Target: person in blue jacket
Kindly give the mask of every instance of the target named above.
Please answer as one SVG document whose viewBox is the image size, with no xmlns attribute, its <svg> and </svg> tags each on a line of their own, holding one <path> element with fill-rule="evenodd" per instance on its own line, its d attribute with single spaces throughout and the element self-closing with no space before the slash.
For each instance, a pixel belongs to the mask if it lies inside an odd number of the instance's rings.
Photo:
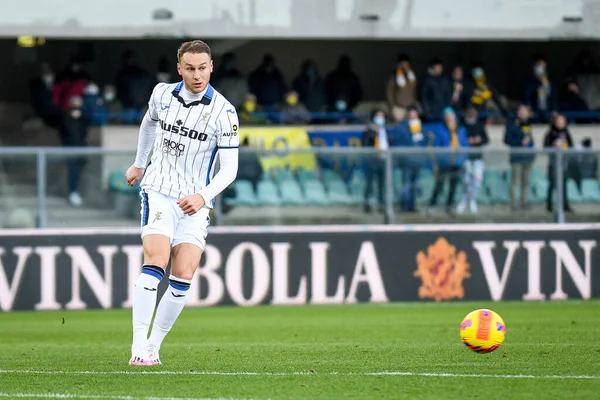
<svg viewBox="0 0 600 400">
<path fill-rule="evenodd" d="M 467 153 L 458 151 L 461 148 L 465 148 L 469 147 L 467 134 L 465 128 L 459 125 L 456 114 L 452 108 L 448 107 L 444 111 L 444 122 L 437 125 L 432 128 L 433 137 L 433 146 L 437 148 L 444 148 L 450 150 L 454 150 L 441 154 L 436 154 L 437 175 L 434 189 L 429 204 L 430 212 L 432 212 L 437 203 L 438 198 L 444 186 L 446 180 L 449 180 L 449 190 L 446 202 L 446 213 L 453 215 L 453 207 L 456 188 L 461 178 L 463 165 L 467 157 Z"/>
<path fill-rule="evenodd" d="M 404 154 L 400 156 L 400 165 L 402 168 L 402 181 L 401 210 L 405 212 L 417 212 L 415 205 L 417 183 L 420 169 L 426 164 L 426 156 L 423 154 L 419 154 L 419 148 L 423 149 L 429 144 L 429 138 L 423 134 L 423 126 L 417 109 L 414 105 L 407 108 L 407 118 L 399 124 L 396 142 L 397 147 L 406 147 L 415 148 L 415 154 Z"/>
<path fill-rule="evenodd" d="M 521 196 L 521 209 L 529 209 L 527 194 L 528 190 L 530 173 L 535 157 L 534 153 L 528 154 L 522 152 L 518 153 L 511 151 L 510 157 L 511 173 L 511 184 L 510 191 L 511 205 L 513 210 L 519 209 L 516 199 L 517 182 L 520 182 Z M 532 129 L 530 123 L 530 112 L 528 106 L 522 104 L 517 109 L 517 118 L 513 121 L 509 122 L 507 126 L 504 141 L 509 146 L 514 149 L 534 149 L 534 139 Z"/>
</svg>

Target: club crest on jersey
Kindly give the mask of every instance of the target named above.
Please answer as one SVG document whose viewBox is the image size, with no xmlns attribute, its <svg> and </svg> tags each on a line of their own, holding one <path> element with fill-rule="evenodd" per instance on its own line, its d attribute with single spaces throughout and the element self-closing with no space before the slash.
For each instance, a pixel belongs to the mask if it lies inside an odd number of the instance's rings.
<svg viewBox="0 0 600 400">
<path fill-rule="evenodd" d="M 173 124 L 167 124 L 164 120 L 159 120 L 159 124 L 164 131 L 169 132 L 180 135 L 184 137 L 187 137 L 193 140 L 196 139 L 200 141 L 207 141 L 208 135 L 204 133 L 200 133 L 193 129 L 183 126 L 183 121 L 180 119 Z"/>
<path fill-rule="evenodd" d="M 166 138 L 163 141 L 162 152 L 173 156 L 178 157 L 182 155 L 185 151 L 186 146 L 182 143 L 180 143 L 174 140 L 170 140 Z"/>
<path fill-rule="evenodd" d="M 206 122 L 208 119 L 210 115 L 210 113 L 209 112 L 205 112 L 202 116 L 200 120 L 200 122 Z"/>
</svg>

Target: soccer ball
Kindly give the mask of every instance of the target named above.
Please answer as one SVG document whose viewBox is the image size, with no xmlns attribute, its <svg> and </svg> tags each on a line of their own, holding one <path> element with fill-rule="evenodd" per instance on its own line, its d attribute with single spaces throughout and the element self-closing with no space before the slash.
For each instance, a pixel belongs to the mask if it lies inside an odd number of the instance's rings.
<svg viewBox="0 0 600 400">
<path fill-rule="evenodd" d="M 479 353 L 490 353 L 497 349 L 504 341 L 506 332 L 506 327 L 502 318 L 494 311 L 487 309 L 479 309 L 471 312 L 464 318 L 460 326 L 460 335 L 463 342 L 470 350 Z"/>
</svg>

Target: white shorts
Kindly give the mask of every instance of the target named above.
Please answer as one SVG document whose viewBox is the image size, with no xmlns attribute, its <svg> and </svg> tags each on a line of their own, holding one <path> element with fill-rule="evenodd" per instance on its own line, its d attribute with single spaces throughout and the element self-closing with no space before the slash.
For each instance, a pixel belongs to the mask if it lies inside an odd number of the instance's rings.
<svg viewBox="0 0 600 400">
<path fill-rule="evenodd" d="M 207 229 L 210 223 L 209 208 L 204 207 L 195 214 L 190 216 L 183 213 L 177 203 L 178 199 L 170 197 L 158 192 L 150 190 L 143 190 L 140 192 L 141 198 L 141 237 L 151 234 L 160 234 L 168 237 L 172 248 L 182 243 L 190 243 L 195 245 L 204 250 L 207 236 Z"/>
</svg>

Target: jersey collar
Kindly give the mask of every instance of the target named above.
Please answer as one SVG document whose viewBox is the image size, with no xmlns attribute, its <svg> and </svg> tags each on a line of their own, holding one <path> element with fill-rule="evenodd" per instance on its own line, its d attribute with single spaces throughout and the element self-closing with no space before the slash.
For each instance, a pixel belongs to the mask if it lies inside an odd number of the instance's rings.
<svg viewBox="0 0 600 400">
<path fill-rule="evenodd" d="M 203 105 L 209 105 L 211 102 L 214 95 L 214 91 L 213 87 L 208 83 L 207 88 L 202 98 L 198 100 L 188 103 L 186 103 L 180 93 L 183 87 L 184 83 L 182 80 L 175 88 L 172 92 L 172 94 L 183 106 L 187 108 L 193 106 L 202 104 Z"/>
</svg>

